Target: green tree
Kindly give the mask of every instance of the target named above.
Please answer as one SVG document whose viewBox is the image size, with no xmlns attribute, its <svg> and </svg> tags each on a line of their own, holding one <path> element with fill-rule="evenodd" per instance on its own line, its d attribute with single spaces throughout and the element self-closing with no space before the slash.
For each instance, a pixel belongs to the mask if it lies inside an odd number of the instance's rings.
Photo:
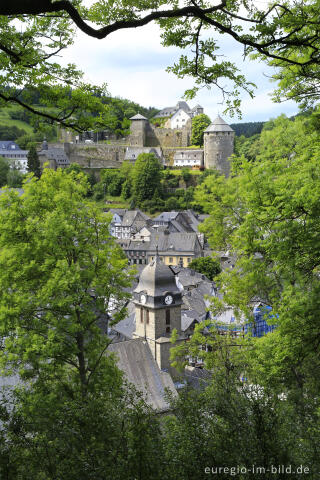
<svg viewBox="0 0 320 480">
<path fill-rule="evenodd" d="M 2 157 L 0 157 L 0 187 L 2 187 L 7 184 L 7 176 L 9 172 L 10 168 L 10 166 L 8 160 Z"/>
<path fill-rule="evenodd" d="M 316 353 L 318 332 L 319 252 L 318 238 L 315 233 L 319 227 L 319 157 L 320 141 L 318 132 L 311 129 L 308 119 L 299 117 L 293 122 L 282 117 L 275 121 L 273 130 L 263 130 L 260 140 L 260 148 L 256 162 L 249 162 L 243 158 L 234 163 L 234 177 L 227 180 L 218 176 L 209 176 L 195 192 L 195 199 L 210 216 L 204 223 L 204 230 L 213 249 L 228 249 L 235 253 L 237 260 L 234 268 L 221 274 L 219 280 L 226 304 L 231 305 L 248 319 L 252 318 L 252 304 L 258 299 L 271 307 L 278 326 L 274 333 L 254 342 L 255 352 L 250 363 L 259 374 L 259 383 L 271 385 L 280 392 L 288 391 L 294 392 L 300 400 L 308 396 L 310 402 L 319 384 L 320 361 Z"/>
<path fill-rule="evenodd" d="M 36 177 L 40 178 L 41 174 L 41 171 L 39 158 L 37 153 L 36 146 L 32 144 L 27 155 L 28 161 L 28 171 L 29 173 L 33 173 Z"/>
<path fill-rule="evenodd" d="M 203 146 L 204 138 L 203 140 L 204 134 L 204 130 L 210 125 L 211 121 L 209 117 L 205 114 L 201 114 L 194 117 L 193 116 L 192 123 L 191 144 L 196 145 Z"/>
<path fill-rule="evenodd" d="M 153 153 L 147 154 L 144 153 L 139 155 L 134 165 L 132 172 L 132 192 L 137 204 L 140 205 L 143 201 L 152 199 L 156 190 L 161 191 L 161 185 L 162 167 L 157 157 Z"/>
<path fill-rule="evenodd" d="M 145 480 L 159 478 L 161 452 L 160 431 L 157 420 L 142 398 L 122 382 L 122 376 L 116 366 L 114 356 L 106 354 L 110 340 L 106 334 L 110 313 L 115 322 L 123 318 L 128 297 L 127 290 L 134 276 L 128 269 L 126 258 L 109 233 L 109 217 L 87 199 L 88 181 L 82 173 L 46 169 L 40 179 L 29 177 L 24 185 L 25 194 L 20 197 L 15 191 L 7 189 L 1 197 L 0 260 L 1 267 L 0 326 L 1 338 L 5 338 L 5 348 L 1 350 L 1 366 L 7 374 L 15 371 L 23 382 L 10 392 L 10 398 L 0 397 L 0 475 L 12 480 L 19 478 L 26 480 L 54 479 L 75 480 L 80 478 L 133 479 L 138 477 Z"/>
<path fill-rule="evenodd" d="M 276 70 L 275 76 L 281 82 L 276 94 L 277 101 L 282 97 L 311 102 L 319 98 L 317 79 L 319 75 L 319 40 L 318 7 L 316 0 L 308 2 L 279 2 L 271 4 L 267 11 L 263 5 L 244 5 L 232 0 L 226 6 L 224 2 L 216 5 L 192 5 L 184 1 L 178 8 L 174 1 L 170 1 L 164 10 L 161 0 L 154 1 L 150 12 L 150 6 L 135 0 L 129 7 L 123 2 L 109 8 L 102 0 L 98 0 L 88 7 L 83 0 L 59 2 L 30 0 L 26 2 L 15 0 L 9 3 L 3 1 L 0 9 L 1 31 L 0 37 L 2 74 L 0 99 L 4 102 L 26 107 L 31 114 L 39 115 L 47 122 L 56 121 L 67 128 L 86 129 L 98 128 L 109 123 L 111 109 L 102 101 L 108 98 L 105 88 L 84 84 L 82 74 L 74 64 L 62 66 L 52 60 L 58 52 L 67 48 L 74 43 L 76 27 L 89 36 L 100 39 L 105 38 L 114 32 L 146 25 L 158 20 L 162 33 L 161 40 L 165 47 L 175 46 L 186 50 L 169 70 L 180 78 L 188 75 L 194 78 L 196 86 L 186 91 L 187 96 L 194 97 L 198 90 L 204 87 L 217 87 L 231 112 L 239 112 L 241 90 L 253 96 L 255 85 L 246 79 L 237 65 L 220 53 L 220 43 L 221 35 L 227 36 L 244 48 L 245 57 L 256 58 L 272 65 Z M 24 29 L 20 29 L 19 20 L 23 17 Z M 21 94 L 21 85 L 26 86 Z M 229 80 L 227 89 L 225 79 Z M 50 108 L 42 108 L 43 104 Z M 210 28 L 214 35 L 209 33 Z"/>
<path fill-rule="evenodd" d="M 191 179 L 192 175 L 189 168 L 185 167 L 181 169 L 181 175 L 185 183 L 187 184 L 190 179 Z"/>
<path fill-rule="evenodd" d="M 215 277 L 220 273 L 221 273 L 221 267 L 219 261 L 214 259 L 210 257 L 200 257 L 192 260 L 189 265 L 189 268 L 193 269 L 198 272 L 203 274 L 210 280 L 214 280 Z"/>
<path fill-rule="evenodd" d="M 7 175 L 7 184 L 9 187 L 16 188 L 21 188 L 25 176 L 18 170 L 15 168 L 10 168 Z"/>
<path fill-rule="evenodd" d="M 105 361 L 100 355 L 108 346 L 108 339 L 101 332 L 96 322 L 108 309 L 111 301 L 115 307 L 113 316 L 115 320 L 124 317 L 123 303 L 128 295 L 121 289 L 130 284 L 130 275 L 126 268 L 127 262 L 122 252 L 113 242 L 108 229 L 109 220 L 95 205 L 84 200 L 89 186 L 83 174 L 67 173 L 60 169 L 56 172 L 46 168 L 40 180 L 28 178 L 24 185 L 25 193 L 21 198 L 12 190 L 1 196 L 1 209 L 2 226 L 0 234 L 2 274 L 0 280 L 2 287 L 0 302 L 1 317 L 0 321 L 1 335 L 6 337 L 6 354 L 1 356 L 1 361 L 6 365 L 9 357 L 12 365 L 17 367 L 22 376 L 56 375 L 61 369 L 61 380 L 68 371 L 78 385 L 84 396 L 90 387 L 90 379 Z M 21 334 L 16 333 L 19 324 L 21 329 Z M 15 259 L 9 267 L 9 258 Z M 16 285 L 14 291 L 9 283 Z M 15 249 L 10 255 L 10 247 Z"/>
</svg>

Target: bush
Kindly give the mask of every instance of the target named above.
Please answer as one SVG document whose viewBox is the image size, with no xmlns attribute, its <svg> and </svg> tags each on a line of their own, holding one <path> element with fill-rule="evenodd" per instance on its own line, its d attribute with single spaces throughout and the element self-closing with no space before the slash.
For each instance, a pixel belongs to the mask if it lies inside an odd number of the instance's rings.
<svg viewBox="0 0 320 480">
<path fill-rule="evenodd" d="M 182 167 L 181 175 L 183 179 L 185 182 L 186 184 L 189 181 L 192 175 L 189 168 L 185 167 L 183 169 Z"/>
<path fill-rule="evenodd" d="M 178 199 L 174 197 L 171 197 L 167 199 L 165 203 L 165 210 L 168 211 L 179 209 L 179 203 Z"/>
</svg>

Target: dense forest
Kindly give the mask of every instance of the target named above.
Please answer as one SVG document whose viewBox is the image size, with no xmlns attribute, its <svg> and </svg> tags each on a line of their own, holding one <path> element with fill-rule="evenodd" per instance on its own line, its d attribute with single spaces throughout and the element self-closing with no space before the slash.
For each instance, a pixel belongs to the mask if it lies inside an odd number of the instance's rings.
<svg viewBox="0 0 320 480">
<path fill-rule="evenodd" d="M 250 137 L 256 134 L 257 134 L 261 133 L 263 126 L 265 122 L 248 122 L 246 123 L 238 123 L 230 124 L 231 128 L 235 131 L 236 136 L 241 136 Z"/>
</svg>

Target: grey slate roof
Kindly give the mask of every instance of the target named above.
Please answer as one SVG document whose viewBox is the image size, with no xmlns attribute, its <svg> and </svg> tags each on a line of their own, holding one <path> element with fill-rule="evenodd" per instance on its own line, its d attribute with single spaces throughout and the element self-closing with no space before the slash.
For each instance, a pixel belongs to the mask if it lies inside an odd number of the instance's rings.
<svg viewBox="0 0 320 480">
<path fill-rule="evenodd" d="M 170 390 L 175 395 L 177 395 L 173 382 L 169 374 L 161 371 L 152 355 L 151 351 L 147 343 L 141 339 L 134 339 L 132 340 L 116 343 L 109 346 L 108 350 L 116 354 L 118 367 L 124 372 L 127 379 L 132 384 L 145 395 L 146 402 L 155 409 L 161 411 L 166 411 L 170 408 L 165 398 L 165 389 Z"/>
<path fill-rule="evenodd" d="M 41 150 L 39 154 L 44 155 L 49 159 L 55 160 L 58 165 L 65 165 L 70 163 L 68 158 L 63 148 L 54 147 L 50 147 L 46 150 Z"/>
<path fill-rule="evenodd" d="M 134 222 L 144 222 L 143 225 L 150 218 L 145 214 L 139 210 L 128 210 L 124 213 L 122 221 L 122 226 L 132 226 Z M 141 218 L 142 217 L 141 221 L 139 218 Z"/>
<path fill-rule="evenodd" d="M 172 211 L 168 212 L 162 212 L 161 214 L 154 218 L 154 222 L 159 222 L 157 221 L 166 222 L 170 222 L 170 221 L 175 219 L 179 213 L 180 212 L 175 211 Z"/>
<path fill-rule="evenodd" d="M 199 323 L 198 320 L 199 320 L 199 316 L 197 312 L 193 310 L 189 310 L 187 311 L 182 311 L 181 320 L 181 329 L 184 333 L 193 323 L 194 322 Z"/>
<path fill-rule="evenodd" d="M 163 158 L 162 152 L 160 147 L 137 147 L 131 146 L 133 147 L 127 147 L 126 149 L 125 156 L 125 160 L 133 160 L 137 158 L 139 154 L 146 153 L 154 153 L 156 157 L 162 160 Z"/>
<path fill-rule="evenodd" d="M 17 142 L 11 141 L 13 140 L 7 141 L 1 140 L 0 143 L 0 149 L 5 150 L 13 151 L 18 150 L 20 150 L 20 147 L 15 143 Z"/>
<path fill-rule="evenodd" d="M 148 119 L 139 113 L 130 118 L 130 120 L 148 120 Z"/>
<path fill-rule="evenodd" d="M 165 253 L 170 254 L 170 252 L 182 252 L 180 253 L 194 252 L 197 243 L 199 243 L 198 238 L 196 233 L 192 232 L 174 232 L 170 233 L 160 232 L 157 234 L 151 236 L 150 241 L 149 251 L 155 251 L 158 245 L 159 254 L 163 254 Z"/>
<path fill-rule="evenodd" d="M 113 330 L 119 333 L 128 339 L 132 339 L 133 333 L 135 330 L 135 312 L 131 314 L 123 320 L 122 320 L 112 327 Z"/>
<path fill-rule="evenodd" d="M 216 132 L 234 132 L 234 131 L 219 115 L 208 127 L 206 130 L 204 130 L 205 133 Z"/>
<path fill-rule="evenodd" d="M 149 296 L 155 297 L 163 295 L 165 292 L 169 291 L 172 293 L 181 293 L 177 287 L 174 274 L 170 267 L 166 265 L 160 260 L 159 256 L 156 256 L 154 260 L 149 263 L 143 270 L 140 276 L 139 282 L 137 287 L 134 291 L 138 293 L 146 291 Z"/>
</svg>

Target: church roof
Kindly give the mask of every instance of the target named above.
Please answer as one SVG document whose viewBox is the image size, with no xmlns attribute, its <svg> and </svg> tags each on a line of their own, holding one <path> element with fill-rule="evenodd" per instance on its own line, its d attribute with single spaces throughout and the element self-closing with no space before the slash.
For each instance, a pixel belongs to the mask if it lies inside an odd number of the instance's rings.
<svg viewBox="0 0 320 480">
<path fill-rule="evenodd" d="M 204 132 L 206 133 L 215 132 L 233 132 L 233 130 L 218 114 L 218 116 L 208 127 Z"/>
<path fill-rule="evenodd" d="M 134 385 L 138 390 L 144 394 L 148 404 L 157 410 L 161 411 L 165 411 L 169 410 L 169 405 L 166 399 L 166 389 L 170 390 L 176 397 L 177 393 L 172 380 L 169 374 L 161 371 L 152 354 L 149 346 L 146 341 L 139 339 L 135 339 L 127 341 L 121 342 L 109 345 L 108 351 L 115 353 L 117 357 L 117 365 L 124 373 L 128 381 Z"/>
<path fill-rule="evenodd" d="M 173 272 L 170 267 L 164 264 L 160 259 L 158 255 L 156 255 L 154 260 L 145 267 L 141 273 L 138 285 L 135 290 L 136 293 L 139 293 L 143 291 L 147 292 L 147 294 L 153 297 L 160 296 L 169 291 L 172 293 L 180 293 L 176 285 L 175 276 Z"/>
<path fill-rule="evenodd" d="M 129 119 L 131 120 L 148 120 L 147 118 L 142 115 L 138 113 L 139 114 L 137 114 L 134 116 Z"/>
</svg>

